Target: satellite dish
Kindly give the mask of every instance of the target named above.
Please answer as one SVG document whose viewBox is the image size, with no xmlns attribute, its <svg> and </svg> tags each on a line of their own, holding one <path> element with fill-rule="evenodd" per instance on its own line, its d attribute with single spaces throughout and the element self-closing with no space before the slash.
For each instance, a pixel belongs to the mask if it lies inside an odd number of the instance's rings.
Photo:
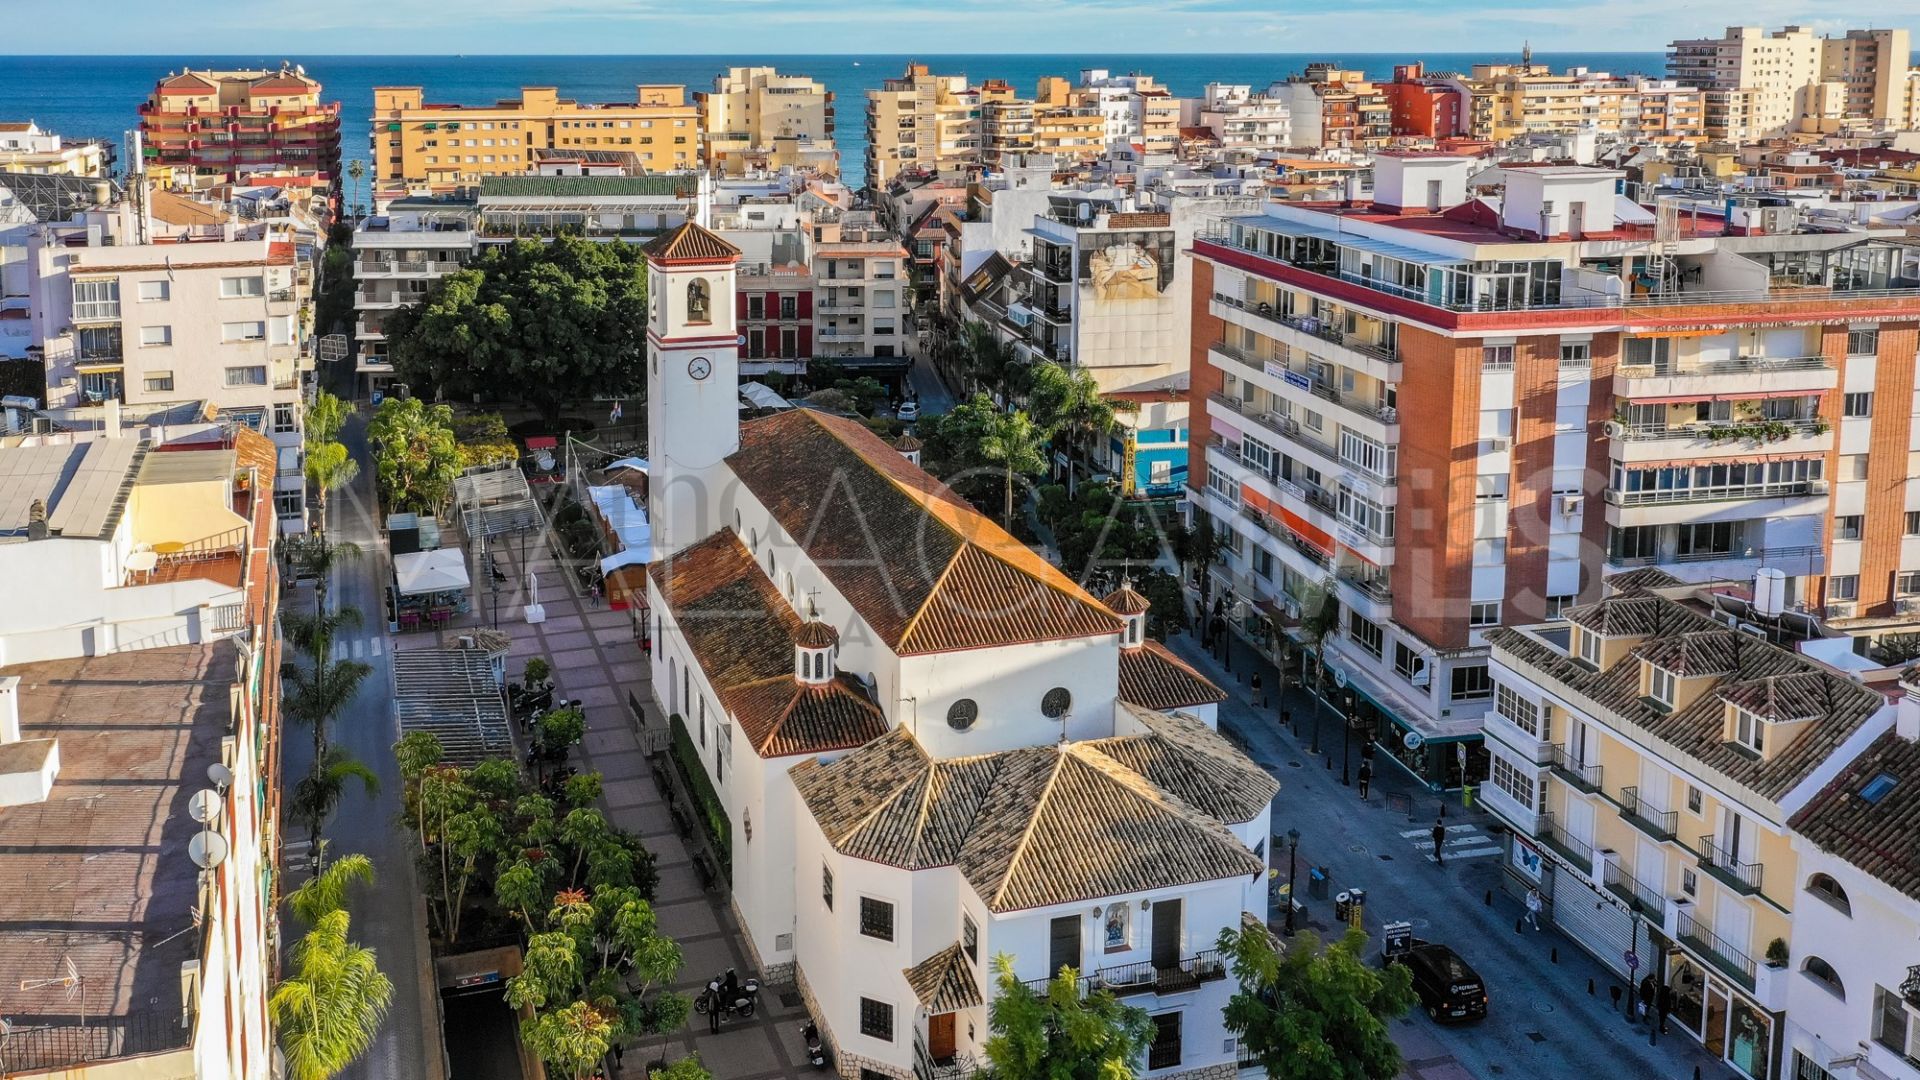
<svg viewBox="0 0 1920 1080">
<path fill-rule="evenodd" d="M 216 790 L 222 794 L 231 786 L 234 778 L 230 769 L 222 763 L 215 762 L 208 766 L 207 775 L 210 782 L 214 784 Z"/>
<path fill-rule="evenodd" d="M 189 815 L 195 821 L 202 824 L 210 824 L 218 820 L 223 809 L 222 794 L 211 789 L 203 789 L 191 797 L 189 804 Z"/>
<path fill-rule="evenodd" d="M 194 864 L 204 870 L 211 870 L 221 865 L 225 860 L 229 852 L 229 845 L 225 837 L 216 832 L 209 830 L 197 834 L 190 840 L 188 853 Z"/>
</svg>

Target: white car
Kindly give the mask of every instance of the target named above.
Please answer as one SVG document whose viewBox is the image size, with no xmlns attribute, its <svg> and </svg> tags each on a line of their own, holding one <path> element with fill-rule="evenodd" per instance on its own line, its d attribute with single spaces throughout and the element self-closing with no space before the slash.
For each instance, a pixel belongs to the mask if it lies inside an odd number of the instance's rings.
<svg viewBox="0 0 1920 1080">
<path fill-rule="evenodd" d="M 896 419 L 903 422 L 916 422 L 920 415 L 920 408 L 918 402 L 914 400 L 908 400 L 900 405 L 896 411 Z"/>
</svg>

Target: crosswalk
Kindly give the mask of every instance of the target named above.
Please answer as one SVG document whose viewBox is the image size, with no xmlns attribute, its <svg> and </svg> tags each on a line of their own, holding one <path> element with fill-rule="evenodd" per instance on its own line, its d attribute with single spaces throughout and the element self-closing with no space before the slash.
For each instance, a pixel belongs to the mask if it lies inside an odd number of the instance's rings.
<svg viewBox="0 0 1920 1080">
<path fill-rule="evenodd" d="M 384 648 L 384 638 L 375 638 L 368 639 L 335 640 L 332 652 L 332 659 L 336 661 L 349 659 L 362 660 L 382 655 Z"/>
<path fill-rule="evenodd" d="M 1442 846 L 1445 861 L 1498 857 L 1501 853 L 1500 843 L 1473 824 L 1446 825 L 1446 837 Z M 1424 828 L 1401 830 L 1400 836 L 1406 839 L 1425 861 L 1434 862 L 1432 851 L 1432 830 L 1430 826 Z"/>
</svg>

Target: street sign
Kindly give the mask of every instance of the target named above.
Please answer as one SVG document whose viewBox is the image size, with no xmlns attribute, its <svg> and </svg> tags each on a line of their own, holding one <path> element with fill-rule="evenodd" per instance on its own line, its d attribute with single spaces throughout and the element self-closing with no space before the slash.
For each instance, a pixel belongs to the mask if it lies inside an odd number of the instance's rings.
<svg viewBox="0 0 1920 1080">
<path fill-rule="evenodd" d="M 1348 676 L 1344 669 L 1339 667 L 1332 667 L 1331 670 L 1333 679 L 1336 687 L 1342 689 L 1346 689 L 1349 682 Z"/>
<path fill-rule="evenodd" d="M 1413 928 L 1411 923 L 1402 921 L 1385 924 L 1382 929 L 1383 935 L 1383 955 L 1392 956 L 1404 953 L 1410 950 L 1413 936 Z"/>
<path fill-rule="evenodd" d="M 1409 731 L 1404 734 L 1402 741 L 1406 749 L 1411 750 L 1419 749 L 1424 743 L 1424 738 L 1419 732 L 1413 731 Z"/>
<path fill-rule="evenodd" d="M 1630 974 L 1634 973 L 1640 965 L 1640 958 L 1636 952 L 1630 949 L 1625 954 L 1624 959 Z"/>
</svg>

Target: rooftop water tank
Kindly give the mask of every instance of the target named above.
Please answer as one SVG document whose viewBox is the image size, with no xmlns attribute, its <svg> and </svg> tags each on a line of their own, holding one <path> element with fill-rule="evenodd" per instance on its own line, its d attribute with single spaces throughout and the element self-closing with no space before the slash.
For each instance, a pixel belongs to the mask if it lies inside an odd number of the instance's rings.
<svg viewBox="0 0 1920 1080">
<path fill-rule="evenodd" d="M 1787 596 L 1787 576 L 1781 569 L 1761 567 L 1755 574 L 1753 592 L 1753 607 L 1757 613 L 1768 618 L 1777 618 L 1786 610 Z"/>
</svg>

